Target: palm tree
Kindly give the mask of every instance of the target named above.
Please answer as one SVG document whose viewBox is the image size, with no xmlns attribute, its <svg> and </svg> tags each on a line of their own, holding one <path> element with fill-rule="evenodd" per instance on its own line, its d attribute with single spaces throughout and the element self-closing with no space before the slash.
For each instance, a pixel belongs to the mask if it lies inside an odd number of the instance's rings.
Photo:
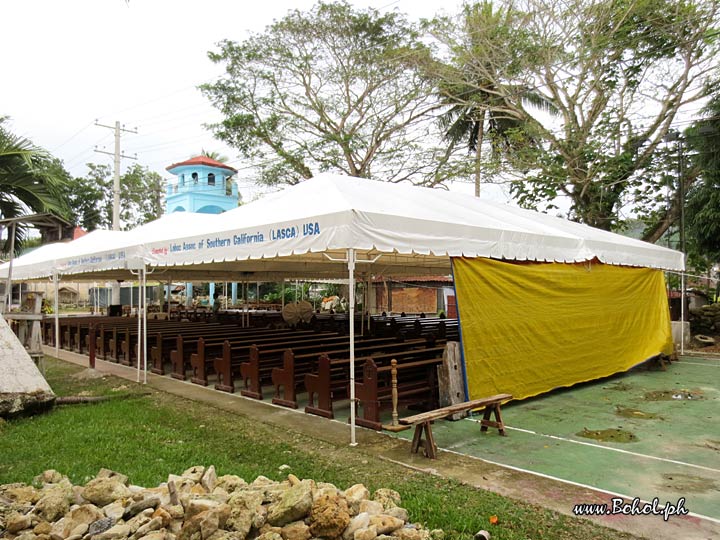
<svg viewBox="0 0 720 540">
<path fill-rule="evenodd" d="M 509 94 L 520 96 L 526 102 L 548 113 L 557 114 L 557 109 L 548 98 L 534 89 L 515 86 L 501 89 L 496 66 L 490 65 L 479 66 L 472 53 L 474 47 L 483 48 L 487 42 L 503 40 L 503 33 L 514 27 L 512 10 L 494 10 L 490 1 L 466 6 L 464 12 L 465 30 L 467 37 L 467 52 L 456 54 L 454 66 L 443 66 L 444 73 L 439 78 L 439 97 L 449 108 L 440 118 L 441 128 L 452 149 L 466 140 L 469 151 L 474 152 L 475 170 L 475 195 L 479 197 L 481 179 L 483 142 L 489 135 L 494 156 L 511 154 L 523 145 L 533 145 L 538 142 L 529 134 L 529 124 L 523 119 L 509 113 L 503 96 Z M 501 46 L 497 49 L 508 51 Z"/>
<path fill-rule="evenodd" d="M 209 151 L 202 148 L 200 155 L 212 159 L 221 163 L 226 163 L 230 160 L 228 157 L 216 151 Z"/>
<path fill-rule="evenodd" d="M 5 219 L 18 217 L 28 213 L 51 212 L 63 213 L 64 207 L 62 199 L 58 197 L 58 187 L 61 177 L 58 169 L 59 164 L 44 150 L 34 145 L 30 140 L 13 134 L 3 125 L 7 118 L 0 116 L 0 217 Z M 24 236 L 24 229 L 19 226 L 16 230 L 16 246 L 19 246 Z"/>
</svg>

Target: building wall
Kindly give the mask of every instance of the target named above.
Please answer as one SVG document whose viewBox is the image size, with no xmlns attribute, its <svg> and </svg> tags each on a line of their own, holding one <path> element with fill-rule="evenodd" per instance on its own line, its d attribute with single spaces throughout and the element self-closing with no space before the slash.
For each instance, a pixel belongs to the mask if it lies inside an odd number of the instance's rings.
<svg viewBox="0 0 720 540">
<path fill-rule="evenodd" d="M 444 309 L 443 288 L 430 285 L 424 285 L 420 287 L 404 286 L 387 282 L 378 282 L 374 284 L 375 290 L 375 312 L 399 313 L 404 312 L 409 314 L 414 313 L 436 314 L 439 310 Z"/>
</svg>

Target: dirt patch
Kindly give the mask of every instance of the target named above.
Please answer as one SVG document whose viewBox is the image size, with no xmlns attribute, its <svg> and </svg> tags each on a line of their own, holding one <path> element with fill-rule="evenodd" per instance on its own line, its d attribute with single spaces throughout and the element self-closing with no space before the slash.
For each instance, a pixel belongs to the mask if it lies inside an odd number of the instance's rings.
<svg viewBox="0 0 720 540">
<path fill-rule="evenodd" d="M 107 375 L 101 372 L 90 368 L 88 368 L 73 374 L 69 375 L 74 379 L 81 380 L 86 380 L 101 379 L 106 377 Z"/>
<path fill-rule="evenodd" d="M 592 439 L 603 442 L 612 442 L 623 443 L 636 442 L 638 439 L 636 435 L 629 431 L 616 428 L 613 428 L 601 430 L 589 430 L 585 428 L 580 432 L 575 434 L 580 437 Z"/>
<path fill-rule="evenodd" d="M 628 383 L 622 382 L 618 382 L 608 386 L 604 386 L 603 389 L 605 389 L 615 391 L 627 391 L 632 390 L 634 389 L 634 385 Z"/>
<path fill-rule="evenodd" d="M 673 401 L 696 400 L 702 399 L 703 392 L 699 390 L 695 390 L 691 391 L 687 390 L 666 390 L 662 391 L 656 391 L 646 392 L 643 397 L 644 400 L 649 401 Z"/>
<path fill-rule="evenodd" d="M 637 409 L 619 406 L 616 406 L 615 414 L 626 418 L 649 419 L 658 419 L 663 420 L 663 417 L 655 413 L 648 413 Z"/>
<path fill-rule="evenodd" d="M 716 440 L 706 440 L 704 444 L 699 444 L 697 445 L 703 448 L 708 448 L 712 450 L 720 452 L 720 441 Z"/>
<path fill-rule="evenodd" d="M 658 487 L 672 490 L 683 493 L 689 492 L 696 493 L 702 493 L 720 488 L 716 482 L 710 479 L 692 475 L 682 474 L 663 474 L 663 483 Z"/>
</svg>

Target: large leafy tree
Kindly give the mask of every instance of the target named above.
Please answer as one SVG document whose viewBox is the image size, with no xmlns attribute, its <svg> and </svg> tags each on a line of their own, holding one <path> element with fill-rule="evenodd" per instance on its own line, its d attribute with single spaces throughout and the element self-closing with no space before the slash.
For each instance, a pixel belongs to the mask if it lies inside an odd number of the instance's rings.
<svg viewBox="0 0 720 540">
<path fill-rule="evenodd" d="M 694 183 L 687 194 L 686 209 L 686 223 L 691 252 L 696 254 L 698 259 L 707 261 L 706 267 L 720 261 L 720 92 L 711 99 L 704 111 L 705 117 L 695 122 L 684 135 L 689 149 L 689 175 L 698 176 L 698 181 Z"/>
<path fill-rule="evenodd" d="M 111 168 L 106 165 L 88 164 L 88 174 L 84 177 L 68 177 L 64 183 L 62 190 L 69 207 L 69 219 L 76 225 L 88 231 L 110 227 L 112 223 L 112 217 L 107 206 L 107 200 L 112 201 Z"/>
<path fill-rule="evenodd" d="M 121 210 L 121 226 L 125 229 L 130 229 L 161 217 L 163 212 L 164 183 L 161 176 L 145 167 L 135 164 L 121 177 L 120 188 L 121 201 L 125 203 Z"/>
<path fill-rule="evenodd" d="M 525 206 L 550 208 L 558 195 L 569 198 L 571 218 L 608 230 L 617 224 L 619 210 L 629 203 L 634 190 L 657 192 L 662 186 L 646 173 L 680 109 L 704 96 L 704 80 L 715 66 L 716 42 L 713 31 L 720 7 L 718 3 L 689 0 L 517 0 L 500 0 L 494 4 L 503 9 L 514 9 L 519 15 L 515 39 L 503 45 L 515 55 L 515 70 L 497 69 L 496 59 L 503 54 L 485 28 L 457 25 L 435 35 L 449 50 L 467 50 L 461 82 L 479 85 L 501 103 L 507 115 L 523 120 L 525 132 L 542 144 L 521 146 L 515 154 L 512 164 L 520 173 L 512 183 L 513 194 Z M 533 88 L 543 93 L 559 112 L 557 122 L 540 119 L 518 88 Z M 473 49 L 464 46 L 471 32 Z"/>
<path fill-rule="evenodd" d="M 110 227 L 112 223 L 113 191 L 112 169 L 108 166 L 89 163 L 86 177 L 68 179 L 64 186 L 63 194 L 69 203 L 71 221 L 87 230 Z M 164 186 L 161 176 L 145 167 L 135 164 L 120 177 L 120 224 L 122 229 L 127 230 L 160 217 L 163 212 L 163 200 Z"/>
<path fill-rule="evenodd" d="M 355 10 L 348 2 L 320 3 L 307 12 L 293 11 L 267 28 L 264 33 L 254 35 L 242 42 L 222 41 L 219 50 L 209 55 L 213 62 L 225 65 L 225 76 L 202 87 L 203 92 L 224 115 L 224 120 L 212 127 L 216 136 L 238 150 L 259 171 L 260 181 L 267 184 L 296 183 L 321 171 L 334 171 L 356 176 L 395 180 L 418 177 L 431 168 L 433 160 L 426 147 L 427 112 L 437 106 L 428 83 L 412 66 L 411 58 L 424 50 L 413 27 L 398 13 L 381 14 L 374 10 Z"/>
<path fill-rule="evenodd" d="M 30 213 L 52 212 L 59 214 L 64 213 L 65 206 L 62 198 L 58 196 L 60 186 L 64 177 L 64 172 L 58 161 L 53 159 L 45 150 L 34 145 L 29 139 L 13 134 L 7 127 L 7 118 L 0 116 L 0 217 L 5 219 L 17 217 Z M 25 235 L 23 226 L 17 226 L 15 247 L 19 248 Z"/>
</svg>

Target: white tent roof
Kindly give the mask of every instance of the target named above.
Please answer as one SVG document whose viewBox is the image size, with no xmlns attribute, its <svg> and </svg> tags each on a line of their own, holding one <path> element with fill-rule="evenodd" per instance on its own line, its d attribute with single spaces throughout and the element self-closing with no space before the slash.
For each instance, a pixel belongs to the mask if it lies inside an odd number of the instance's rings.
<svg viewBox="0 0 720 540">
<path fill-rule="evenodd" d="M 27 254 L 13 260 L 12 276 L 13 280 L 33 279 L 51 276 L 61 261 L 66 270 L 82 270 L 94 261 L 103 257 L 99 254 L 113 246 L 113 249 L 121 249 L 125 233 L 117 231 L 96 230 L 71 242 L 60 242 L 44 245 Z M 0 266 L 0 276 L 7 278 L 9 262 Z"/>
<path fill-rule="evenodd" d="M 598 258 L 603 263 L 680 270 L 684 268 L 683 256 L 680 252 L 536 212 L 481 200 L 472 196 L 433 189 L 388 183 L 329 174 L 322 174 L 309 180 L 220 215 L 213 233 L 183 238 L 186 249 L 172 252 L 169 244 L 149 244 L 154 253 L 145 254 L 154 265 L 169 265 L 264 260 L 291 257 L 296 262 L 322 262 L 325 258 L 316 255 L 332 251 L 341 254 L 349 247 L 372 256 L 383 253 L 378 265 L 432 266 L 449 268 L 448 256 L 483 257 L 514 260 L 577 262 Z"/>
<path fill-rule="evenodd" d="M 166 215 L 130 231 L 95 230 L 71 242 L 62 242 L 45 245 L 13 261 L 12 279 L 31 279 L 49 276 L 55 271 L 61 274 L 78 274 L 104 272 L 125 274 L 127 269 L 137 266 L 137 261 L 142 261 L 145 243 L 165 241 L 178 235 L 187 235 L 213 228 L 216 215 L 179 212 Z M 7 263 L 0 267 L 0 276 L 7 276 Z"/>
<path fill-rule="evenodd" d="M 256 280 L 280 277 L 341 277 L 347 274 L 347 266 L 340 260 L 351 247 L 365 260 L 379 257 L 374 265 L 361 270 L 385 275 L 450 273 L 450 256 L 481 257 L 526 261 L 582 262 L 596 258 L 603 263 L 674 270 L 684 270 L 684 256 L 680 252 L 550 216 L 447 191 L 327 174 L 323 174 L 220 215 L 174 213 L 126 233 L 113 233 L 113 239 L 96 236 L 101 245 L 83 238 L 66 245 L 67 255 L 40 263 L 35 259 L 26 265 L 23 257 L 16 260 L 12 275 L 22 280 L 20 268 L 27 268 L 27 278 L 51 274 L 54 267 L 64 274 L 123 272 L 141 259 L 152 266 L 165 267 L 173 279 L 211 280 L 225 278 Z"/>
</svg>

